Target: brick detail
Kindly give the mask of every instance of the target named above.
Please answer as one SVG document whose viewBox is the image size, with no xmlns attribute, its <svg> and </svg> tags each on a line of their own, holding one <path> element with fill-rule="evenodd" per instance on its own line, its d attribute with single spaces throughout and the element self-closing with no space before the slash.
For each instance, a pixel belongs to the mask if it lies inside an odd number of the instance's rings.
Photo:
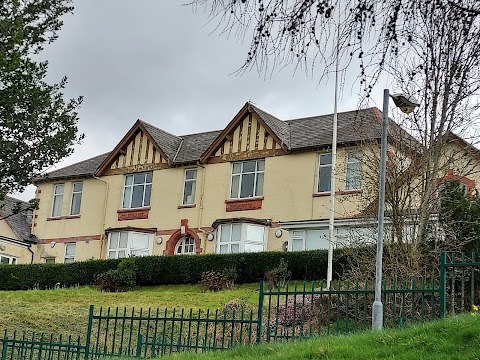
<svg viewBox="0 0 480 360">
<path fill-rule="evenodd" d="M 248 198 L 250 199 L 228 200 L 225 201 L 226 205 L 226 212 L 240 211 L 261 209 L 262 207 L 263 198 L 258 198 L 252 199 Z"/>
<path fill-rule="evenodd" d="M 119 210 L 117 211 L 118 215 L 118 221 L 132 220 L 139 219 L 148 219 L 149 209 L 136 209 L 134 210 Z"/>
</svg>

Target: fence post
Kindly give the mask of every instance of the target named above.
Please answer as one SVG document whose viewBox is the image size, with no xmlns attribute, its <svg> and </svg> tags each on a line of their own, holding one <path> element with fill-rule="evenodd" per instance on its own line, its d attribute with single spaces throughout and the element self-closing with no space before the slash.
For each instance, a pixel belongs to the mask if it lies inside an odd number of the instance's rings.
<svg viewBox="0 0 480 360">
<path fill-rule="evenodd" d="M 447 256 L 446 252 L 442 252 L 441 254 L 440 273 L 440 288 L 439 286 L 440 294 L 440 318 L 444 318 L 446 314 L 446 268 Z"/>
<path fill-rule="evenodd" d="M 5 336 L 3 340 L 2 351 L 1 360 L 6 360 L 7 356 L 8 344 L 8 337 L 5 333 Z"/>
<path fill-rule="evenodd" d="M 143 339 L 142 334 L 138 334 L 136 350 L 136 357 L 139 358 L 141 357 L 142 345 Z"/>
<path fill-rule="evenodd" d="M 84 360 L 88 360 L 89 354 L 90 354 L 91 334 L 93 325 L 94 305 L 90 305 L 89 312 L 89 316 L 87 330 L 85 348 L 85 355 Z"/>
<path fill-rule="evenodd" d="M 259 295 L 258 307 L 257 324 L 257 344 L 260 344 L 262 340 L 262 334 L 263 328 L 262 330 L 263 317 L 264 297 L 264 282 L 262 281 L 260 282 Z"/>
</svg>

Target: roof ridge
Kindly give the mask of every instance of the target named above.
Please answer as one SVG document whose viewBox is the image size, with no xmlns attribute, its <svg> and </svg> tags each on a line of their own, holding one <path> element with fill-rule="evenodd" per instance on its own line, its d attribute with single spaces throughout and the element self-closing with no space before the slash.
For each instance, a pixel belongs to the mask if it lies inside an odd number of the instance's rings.
<svg viewBox="0 0 480 360">
<path fill-rule="evenodd" d="M 139 122 L 145 125 L 145 124 L 150 126 L 165 133 L 175 137 L 180 139 L 178 140 L 182 140 L 181 139 L 179 136 L 172 133 L 156 126 L 150 123 L 140 119 L 138 119 Z"/>
<path fill-rule="evenodd" d="M 304 120 L 316 118 L 326 116 L 332 116 L 335 114 L 333 113 L 328 113 L 326 114 L 316 115 L 304 117 L 295 118 L 286 120 L 284 120 L 284 122 L 289 124 L 290 126 L 290 122 L 293 122 L 299 120 Z M 357 112 L 378 109 L 377 107 L 373 106 L 374 107 L 370 107 L 362 109 L 351 110 L 338 112 L 338 114 L 344 114 Z"/>
</svg>

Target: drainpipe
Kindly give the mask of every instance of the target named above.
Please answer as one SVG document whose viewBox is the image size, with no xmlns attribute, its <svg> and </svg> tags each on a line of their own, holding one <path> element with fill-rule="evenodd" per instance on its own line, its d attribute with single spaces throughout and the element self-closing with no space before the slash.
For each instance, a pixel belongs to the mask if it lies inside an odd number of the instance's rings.
<svg viewBox="0 0 480 360">
<path fill-rule="evenodd" d="M 203 209 L 204 193 L 205 185 L 206 171 L 206 167 L 201 164 L 201 163 L 197 161 L 197 166 L 201 167 L 203 169 L 202 172 L 202 182 L 200 194 L 199 207 L 197 221 L 197 226 L 200 233 L 206 234 L 206 231 L 201 228 L 202 215 Z M 206 244 L 206 238 L 205 240 L 204 246 L 204 250 L 205 252 Z"/>
<path fill-rule="evenodd" d="M 31 260 L 30 264 L 33 264 L 34 262 L 34 253 L 32 249 L 31 251 L 31 248 L 32 244 L 29 244 L 27 248 L 27 249 L 31 254 Z"/>
<path fill-rule="evenodd" d="M 104 199 L 104 208 L 102 218 L 101 228 L 100 232 L 101 240 L 100 259 L 102 258 L 104 249 L 104 238 L 106 213 L 108 196 L 109 194 L 109 183 L 106 181 L 96 176 L 93 176 L 93 178 L 98 180 L 102 182 L 106 185 L 106 193 Z"/>
</svg>

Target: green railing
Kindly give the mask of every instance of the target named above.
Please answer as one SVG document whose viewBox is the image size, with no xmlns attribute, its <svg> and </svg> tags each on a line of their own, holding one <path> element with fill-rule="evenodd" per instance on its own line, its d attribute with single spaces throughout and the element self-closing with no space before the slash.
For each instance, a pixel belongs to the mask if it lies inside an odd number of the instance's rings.
<svg viewBox="0 0 480 360">
<path fill-rule="evenodd" d="M 87 334 L 87 357 L 94 358 L 106 356 L 137 357 L 148 358 L 157 357 L 176 352 L 183 352 L 187 351 L 198 352 L 227 349 L 239 345 L 250 345 L 257 342 L 257 332 L 258 320 L 253 310 L 236 309 L 220 311 L 184 310 L 152 309 L 100 308 L 97 313 L 92 304 L 90 308 L 89 323 L 90 330 Z"/>
<path fill-rule="evenodd" d="M 315 335 L 340 334 L 355 332 L 371 328 L 371 314 L 374 297 L 373 284 L 365 283 L 334 282 L 330 289 L 324 289 L 324 284 L 315 282 L 292 282 L 278 288 L 267 287 L 262 281 L 259 291 L 258 307 L 254 309 L 236 304 L 221 311 L 202 310 L 102 308 L 90 307 L 85 344 L 78 338 L 20 334 L 5 334 L 0 340 L 0 360 L 88 360 L 103 357 L 128 357 L 147 358 L 158 357 L 177 352 L 200 352 L 229 349 L 235 346 L 259 344 L 263 342 L 282 341 Z M 441 258 L 440 279 L 426 281 L 421 279 L 385 282 L 382 289 L 382 300 L 384 307 L 384 326 L 396 327 L 411 323 L 428 321 L 442 317 L 449 313 L 457 313 L 471 310 L 473 304 L 480 305 L 480 264 L 474 256 L 444 253 Z"/>
<path fill-rule="evenodd" d="M 443 296 L 441 300 L 442 314 L 452 314 L 471 311 L 473 305 L 480 305 L 480 262 L 474 253 L 470 254 L 458 253 L 442 253 L 441 257 L 440 280 L 441 292 Z"/>
<path fill-rule="evenodd" d="M 322 288 L 322 284 L 313 282 L 286 283 L 284 288 L 272 288 L 264 289 L 263 282 L 260 287 L 260 291 L 265 297 L 264 316 L 265 322 L 264 337 L 266 341 L 282 341 L 295 338 L 333 334 L 343 334 L 371 328 L 372 305 L 374 301 L 374 293 L 373 284 L 366 283 L 362 284 L 358 283 L 338 282 L 329 289 Z M 384 305 L 384 326 L 389 327 L 401 326 L 407 323 L 416 322 L 422 322 L 440 317 L 440 290 L 438 282 L 418 280 L 412 280 L 408 282 L 396 282 L 384 283 L 382 291 L 382 301 Z"/>
<path fill-rule="evenodd" d="M 54 337 L 53 335 L 47 336 L 43 334 L 37 335 L 34 333 L 28 337 L 26 333 L 18 334 L 16 331 L 9 335 L 6 330 L 2 338 L 0 338 L 0 342 L 1 360 L 31 360 L 35 359 L 41 360 L 45 359 L 52 360 L 77 360 L 84 359 L 86 347 L 81 344 L 80 337 L 75 338 L 62 336 Z"/>
</svg>

